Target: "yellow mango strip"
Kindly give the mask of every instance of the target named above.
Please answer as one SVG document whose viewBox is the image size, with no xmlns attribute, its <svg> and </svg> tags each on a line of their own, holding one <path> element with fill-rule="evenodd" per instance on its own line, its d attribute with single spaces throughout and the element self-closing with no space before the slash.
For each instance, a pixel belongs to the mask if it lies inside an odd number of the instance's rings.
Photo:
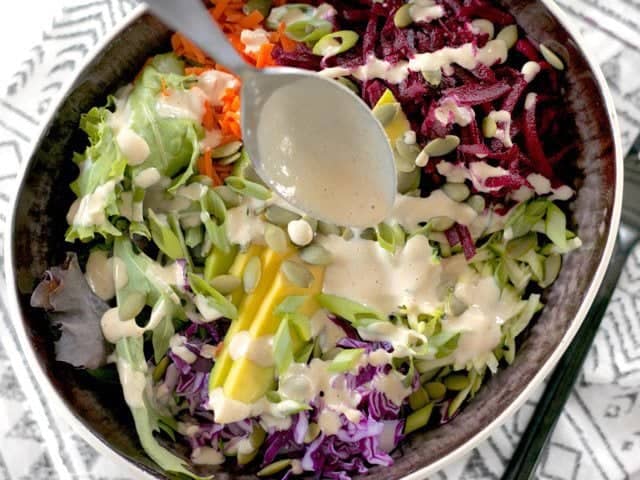
<svg viewBox="0 0 640 480">
<path fill-rule="evenodd" d="M 314 280 L 309 288 L 299 287 L 289 282 L 283 272 L 278 272 L 271 288 L 263 301 L 248 330 L 252 338 L 256 338 L 275 334 L 279 326 L 281 319 L 273 314 L 274 309 L 288 296 L 297 295 L 308 295 L 307 299 L 300 308 L 299 312 L 310 316 L 320 307 L 314 298 L 322 288 L 325 267 L 306 265 L 314 276 Z M 258 365 L 246 358 L 238 358 L 233 364 L 224 383 L 224 394 L 230 398 L 247 403 L 255 402 L 269 390 L 275 379 L 273 366 L 266 368 Z"/>
<path fill-rule="evenodd" d="M 233 363 L 233 359 L 230 356 L 228 350 L 225 346 L 236 332 L 249 329 L 263 300 L 274 281 L 283 259 L 291 253 L 280 254 L 270 249 L 261 246 L 253 245 L 246 252 L 239 254 L 229 272 L 232 275 L 242 278 L 242 274 L 249 260 L 254 256 L 259 255 L 261 262 L 261 276 L 255 290 L 248 295 L 244 295 L 242 287 L 232 294 L 232 302 L 239 301 L 238 318 L 231 325 L 226 335 L 212 371 L 209 384 L 210 390 L 222 386 Z"/>
</svg>

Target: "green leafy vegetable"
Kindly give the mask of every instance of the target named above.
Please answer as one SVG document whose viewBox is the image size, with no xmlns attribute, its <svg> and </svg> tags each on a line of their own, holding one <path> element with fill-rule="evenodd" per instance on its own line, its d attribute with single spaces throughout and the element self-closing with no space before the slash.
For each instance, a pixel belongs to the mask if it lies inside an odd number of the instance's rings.
<svg viewBox="0 0 640 480">
<path fill-rule="evenodd" d="M 236 319 L 238 315 L 237 308 L 224 296 L 216 290 L 207 282 L 199 276 L 189 272 L 188 277 L 191 288 L 196 294 L 201 295 L 205 298 L 209 306 L 219 312 L 223 316 L 232 320 Z"/>
</svg>

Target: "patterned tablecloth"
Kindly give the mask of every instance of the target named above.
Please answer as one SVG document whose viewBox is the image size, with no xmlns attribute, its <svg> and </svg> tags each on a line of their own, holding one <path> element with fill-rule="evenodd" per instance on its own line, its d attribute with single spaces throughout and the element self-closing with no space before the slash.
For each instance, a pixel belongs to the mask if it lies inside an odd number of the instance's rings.
<svg viewBox="0 0 640 480">
<path fill-rule="evenodd" d="M 640 260 L 639 248 L 628 262 L 588 360 L 540 465 L 537 478 L 558 480 L 581 479 L 640 479 Z M 66 7 L 56 16 L 38 44 L 32 48 L 7 84 L 0 87 L 0 226 L 4 228 L 17 173 L 29 157 L 47 114 L 88 55 L 104 36 L 136 8 L 136 0 L 64 0 Z M 54 416 L 26 364 L 24 355 L 16 344 L 15 326 L 0 302 L 0 480 L 45 480 L 64 479 L 111 480 L 132 478 L 128 470 L 102 456 Z M 561 5 L 581 29 L 589 47 L 600 62 L 616 101 L 626 147 L 640 130 L 640 0 L 560 0 Z M 443 480 L 498 479 L 532 413 L 536 401 L 532 398 L 486 441 L 460 461 L 432 477 Z"/>
</svg>

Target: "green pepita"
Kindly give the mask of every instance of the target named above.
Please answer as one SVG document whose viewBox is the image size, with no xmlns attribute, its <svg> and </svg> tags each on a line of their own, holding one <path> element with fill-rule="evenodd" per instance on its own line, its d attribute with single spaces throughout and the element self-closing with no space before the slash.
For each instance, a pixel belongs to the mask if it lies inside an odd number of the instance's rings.
<svg viewBox="0 0 640 480">
<path fill-rule="evenodd" d="M 405 424 L 404 433 L 405 435 L 417 430 L 427 425 L 431 416 L 433 408 L 433 403 L 428 403 L 427 405 L 409 415 L 406 420 Z"/>
<path fill-rule="evenodd" d="M 467 199 L 466 203 L 478 213 L 482 213 L 485 209 L 486 204 L 485 200 L 482 196 L 478 195 L 473 195 Z"/>
<path fill-rule="evenodd" d="M 421 72 L 423 77 L 431 86 L 436 87 L 440 85 L 442 78 L 442 73 L 440 69 L 436 70 L 425 70 Z"/>
<path fill-rule="evenodd" d="M 485 138 L 492 138 L 496 135 L 497 129 L 497 124 L 495 120 L 491 117 L 488 116 L 483 119 L 482 124 L 482 133 Z"/>
<path fill-rule="evenodd" d="M 455 391 L 459 391 L 463 390 L 469 386 L 469 380 L 467 376 L 459 375 L 450 375 L 444 379 L 444 383 L 446 387 L 450 390 Z"/>
<path fill-rule="evenodd" d="M 299 257 L 305 262 L 309 264 L 318 265 L 326 265 L 332 262 L 332 254 L 325 248 L 319 244 L 312 244 L 300 250 Z"/>
<path fill-rule="evenodd" d="M 460 138 L 455 135 L 448 135 L 443 138 L 437 138 L 431 141 L 425 146 L 424 151 L 429 157 L 437 157 L 446 155 L 450 153 L 457 148 L 460 143 Z"/>
<path fill-rule="evenodd" d="M 335 80 L 337 81 L 352 91 L 357 94 L 360 94 L 360 90 L 356 84 L 347 78 L 343 77 L 339 77 L 339 78 Z"/>
<path fill-rule="evenodd" d="M 545 45 L 540 43 L 540 52 L 545 60 L 554 68 L 561 71 L 565 68 L 563 61 L 561 60 L 559 56 Z"/>
<path fill-rule="evenodd" d="M 441 232 L 445 231 L 452 227 L 455 223 L 455 221 L 448 217 L 442 216 L 432 218 L 429 222 L 429 226 L 430 224 L 432 230 L 436 231 Z"/>
<path fill-rule="evenodd" d="M 406 3 L 399 8 L 396 12 L 394 16 L 394 25 L 399 28 L 404 28 L 412 24 L 413 20 L 410 13 L 411 3 Z"/>
<path fill-rule="evenodd" d="M 289 243 L 288 236 L 285 231 L 281 228 L 275 225 L 271 224 L 266 224 L 264 234 L 265 243 L 266 243 L 268 247 L 278 253 L 282 254 L 286 252 L 288 248 Z"/>
<path fill-rule="evenodd" d="M 211 280 L 210 285 L 223 295 L 227 295 L 230 294 L 239 288 L 242 283 L 239 278 L 233 275 L 228 274 L 224 274 L 215 277 Z"/>
<path fill-rule="evenodd" d="M 383 127 L 388 125 L 393 121 L 400 111 L 400 104 L 396 102 L 377 106 L 372 111 L 373 114 Z"/>
<path fill-rule="evenodd" d="M 250 293 L 254 291 L 260 279 L 261 275 L 261 270 L 262 268 L 260 259 L 257 255 L 250 258 L 245 267 L 242 280 L 244 290 L 246 293 Z"/>
<path fill-rule="evenodd" d="M 313 281 L 314 277 L 312 273 L 303 265 L 291 260 L 287 260 L 282 263 L 281 268 L 282 271 L 288 280 L 295 285 L 304 288 L 308 288 Z"/>
<path fill-rule="evenodd" d="M 459 202 L 463 202 L 469 197 L 470 193 L 470 189 L 466 184 L 462 183 L 447 183 L 442 186 L 443 192 L 453 200 Z"/>
<path fill-rule="evenodd" d="M 283 459 L 285 460 L 280 460 L 272 463 L 263 468 L 255 474 L 260 477 L 266 477 L 274 475 L 279 472 L 283 470 L 291 465 L 292 461 L 291 459 Z"/>
<path fill-rule="evenodd" d="M 397 172 L 397 191 L 400 193 L 405 194 L 410 191 L 417 189 L 419 187 L 420 179 L 420 169 L 414 169 L 410 172 Z"/>
<path fill-rule="evenodd" d="M 448 416 L 450 417 L 454 415 L 456 411 L 460 408 L 468 396 L 470 391 L 470 386 L 460 391 L 449 405 L 448 412 Z"/>
<path fill-rule="evenodd" d="M 211 150 L 211 157 L 215 159 L 220 158 L 224 158 L 232 155 L 237 153 L 243 145 L 241 141 L 233 141 L 217 147 Z"/>
<path fill-rule="evenodd" d="M 340 235 L 340 227 L 334 224 L 322 221 L 318 221 L 318 232 L 324 235 Z"/>
<path fill-rule="evenodd" d="M 242 199 L 241 195 L 233 191 L 232 189 L 225 185 L 221 185 L 214 188 L 214 190 L 222 200 L 227 209 L 237 207 L 241 203 Z"/>
<path fill-rule="evenodd" d="M 256 10 L 262 14 L 263 18 L 267 18 L 269 14 L 272 4 L 272 0 L 248 0 L 246 4 L 243 7 L 243 14 L 248 15 Z"/>
<path fill-rule="evenodd" d="M 412 410 L 415 411 L 420 409 L 424 407 L 430 400 L 428 395 L 426 391 L 423 387 L 421 387 L 412 393 L 409 397 L 409 404 Z"/>
<path fill-rule="evenodd" d="M 497 40 L 502 40 L 508 48 L 506 49 L 511 49 L 516 43 L 518 39 L 518 28 L 516 24 L 503 27 L 496 37 Z"/>
<path fill-rule="evenodd" d="M 320 428 L 318 424 L 314 422 L 310 422 L 308 427 L 307 432 L 305 435 L 304 441 L 307 445 L 308 444 L 312 442 L 319 436 L 320 432 Z"/>
<path fill-rule="evenodd" d="M 228 165 L 233 163 L 239 159 L 242 155 L 239 151 L 227 157 L 222 158 L 218 163 L 221 165 Z"/>
<path fill-rule="evenodd" d="M 446 393 L 446 388 L 444 384 L 440 382 L 430 382 L 423 385 L 427 393 L 431 399 L 436 400 L 442 399 Z"/>
<path fill-rule="evenodd" d="M 270 205 L 265 211 L 265 218 L 271 223 L 277 225 L 281 227 L 286 227 L 292 221 L 299 220 L 301 216 L 291 211 L 277 205 Z"/>
</svg>

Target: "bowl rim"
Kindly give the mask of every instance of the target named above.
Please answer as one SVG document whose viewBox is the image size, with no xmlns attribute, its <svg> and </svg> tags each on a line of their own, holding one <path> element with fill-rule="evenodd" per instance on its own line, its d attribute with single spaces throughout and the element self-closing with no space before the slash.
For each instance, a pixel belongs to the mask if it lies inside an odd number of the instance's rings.
<svg viewBox="0 0 640 480">
<path fill-rule="evenodd" d="M 623 154 L 620 128 L 613 98 L 599 65 L 592 54 L 584 48 L 585 42 L 577 27 L 554 0 L 538 0 L 568 33 L 572 37 L 594 76 L 607 113 L 612 132 L 615 163 L 614 169 L 615 173 L 614 196 L 608 235 L 598 266 L 576 315 L 559 343 L 529 383 L 501 414 L 496 417 L 481 430 L 458 447 L 439 459 L 403 477 L 403 480 L 421 480 L 459 459 L 483 441 L 519 409 L 553 369 L 575 336 L 593 302 L 602 282 L 615 245 L 621 216 L 623 185 Z M 23 189 L 27 170 L 33 160 L 33 153 L 46 133 L 58 110 L 74 87 L 77 75 L 68 81 L 66 88 L 62 89 L 42 125 L 40 133 L 31 143 L 27 161 L 21 168 L 11 200 L 10 209 L 11 215 L 5 231 L 8 235 L 4 245 L 4 264 L 7 288 L 6 305 L 10 323 L 14 325 L 19 344 L 32 371 L 51 407 L 77 433 L 94 448 L 106 457 L 127 468 L 137 478 L 153 480 L 158 478 L 145 471 L 116 451 L 87 427 L 66 405 L 56 390 L 33 352 L 33 347 L 27 337 L 25 329 L 12 323 L 14 318 L 21 318 L 12 238 L 16 225 L 17 193 Z M 92 51 L 82 60 L 77 72 L 82 73 L 118 35 L 149 11 L 142 3 L 133 10 L 95 45 Z"/>
</svg>

